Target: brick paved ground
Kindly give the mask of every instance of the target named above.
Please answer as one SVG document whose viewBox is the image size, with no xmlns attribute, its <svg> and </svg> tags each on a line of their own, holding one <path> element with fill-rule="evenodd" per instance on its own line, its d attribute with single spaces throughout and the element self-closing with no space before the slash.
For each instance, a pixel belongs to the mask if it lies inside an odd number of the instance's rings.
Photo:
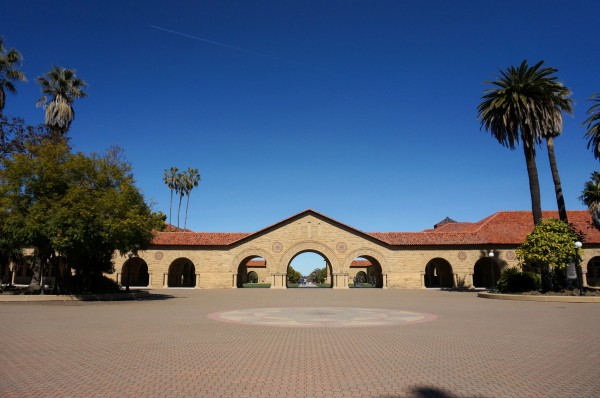
<svg viewBox="0 0 600 398">
<path fill-rule="evenodd" d="M 235 290 L 159 290 L 155 299 L 135 302 L 17 303 L 0 303 L 0 397 L 100 397 L 293 396 L 466 397 L 596 397 L 600 395 L 600 304 L 514 302 L 479 299 L 472 293 L 434 291 L 294 289 L 283 291 L 263 289 L 239 289 Z M 431 322 L 400 326 L 332 329 L 264 327 L 220 322 L 206 318 L 207 314 L 231 309 L 276 306 L 338 306 L 398 309 L 436 314 L 439 318 Z"/>
</svg>

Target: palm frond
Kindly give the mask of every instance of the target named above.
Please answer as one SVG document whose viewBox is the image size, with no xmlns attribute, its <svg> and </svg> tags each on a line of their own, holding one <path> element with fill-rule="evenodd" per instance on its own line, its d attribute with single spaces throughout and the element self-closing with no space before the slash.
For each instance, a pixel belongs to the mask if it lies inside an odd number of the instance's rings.
<svg viewBox="0 0 600 398">
<path fill-rule="evenodd" d="M 582 127 L 587 126 L 587 131 L 584 137 L 589 138 L 587 147 L 589 148 L 592 147 L 593 152 L 596 159 L 600 159 L 600 93 L 595 93 L 590 97 L 589 101 L 596 102 L 587 110 L 586 114 L 591 115 L 583 122 Z"/>
</svg>

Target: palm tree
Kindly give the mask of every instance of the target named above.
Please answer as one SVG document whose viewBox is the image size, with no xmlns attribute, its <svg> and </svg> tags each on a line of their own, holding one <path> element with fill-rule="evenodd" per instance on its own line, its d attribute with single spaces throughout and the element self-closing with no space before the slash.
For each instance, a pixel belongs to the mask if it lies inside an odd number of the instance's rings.
<svg viewBox="0 0 600 398">
<path fill-rule="evenodd" d="M 187 185 L 186 186 L 187 198 L 185 218 L 184 225 L 184 229 L 186 229 L 189 200 L 190 195 L 193 188 L 198 186 L 198 185 L 201 180 L 200 174 L 199 174 L 197 169 L 188 168 L 187 181 L 186 180 Z"/>
<path fill-rule="evenodd" d="M 554 91 L 554 95 L 550 97 L 555 107 L 554 112 L 555 121 L 554 124 L 554 129 L 546 131 L 544 135 L 548 149 L 548 153 L 555 191 L 560 220 L 568 224 L 568 218 L 562 190 L 561 184 L 555 156 L 554 145 L 553 139 L 562 133 L 562 112 L 572 116 L 573 108 L 572 109 L 573 100 L 568 98 L 571 94 L 570 89 L 564 86 L 559 82 L 553 81 L 555 87 L 550 89 Z"/>
<path fill-rule="evenodd" d="M 600 230 L 600 172 L 593 172 L 590 181 L 585 182 L 584 189 L 582 194 L 579 198 L 582 202 L 582 203 L 588 207 L 588 209 L 592 216 L 592 220 L 595 227 Z"/>
<path fill-rule="evenodd" d="M 184 170 L 184 172 L 182 173 L 178 173 L 176 177 L 176 181 L 175 188 L 176 191 L 180 196 L 178 211 L 177 229 L 179 232 L 179 220 L 180 210 L 182 199 L 187 193 L 187 183 L 188 177 Z"/>
<path fill-rule="evenodd" d="M 172 207 L 173 191 L 176 187 L 176 179 L 178 170 L 179 169 L 175 167 L 171 167 L 169 171 L 165 168 L 164 173 L 163 181 L 168 187 L 171 191 L 170 207 L 169 216 L 169 231 L 171 230 L 172 222 L 171 213 Z"/>
<path fill-rule="evenodd" d="M 42 106 L 46 111 L 45 120 L 45 124 L 53 129 L 54 131 L 64 135 L 69 129 L 71 124 L 75 117 L 75 113 L 72 105 L 75 99 L 88 97 L 88 94 L 81 90 L 87 87 L 86 83 L 75 75 L 75 70 L 58 67 L 52 64 L 52 70 L 35 79 L 37 83 L 41 85 L 41 91 L 44 96 L 38 100 L 36 106 Z M 48 96 L 53 97 L 48 104 Z"/>
<path fill-rule="evenodd" d="M 485 127 L 500 144 L 514 150 L 516 145 L 522 141 L 525 155 L 529 180 L 533 218 L 536 225 L 542 221 L 541 197 L 535 155 L 535 144 L 541 144 L 541 138 L 547 136 L 549 131 L 556 131 L 558 123 L 556 101 L 557 82 L 555 77 L 549 76 L 557 70 L 549 67 L 540 68 L 544 60 L 532 67 L 528 67 L 526 59 L 518 68 L 511 66 L 505 71 L 500 70 L 500 74 L 495 81 L 484 81 L 498 87 L 486 90 L 478 109 L 478 119 L 481 119 L 481 127 Z"/>
<path fill-rule="evenodd" d="M 16 68 L 22 64 L 23 58 L 19 51 L 14 49 L 6 50 L 3 43 L 4 38 L 0 35 L 0 116 L 2 114 L 5 104 L 6 91 L 16 95 L 17 91 L 13 83 L 20 81 L 26 82 L 27 80 L 22 72 L 16 69 Z"/>
<path fill-rule="evenodd" d="M 590 115 L 584 122 L 582 125 L 582 127 L 586 125 L 588 130 L 584 137 L 589 138 L 588 145 L 588 150 L 593 144 L 593 149 L 594 155 L 596 159 L 600 158 L 600 93 L 596 93 L 591 96 L 589 100 L 594 101 L 595 105 L 591 106 L 586 113 Z"/>
</svg>

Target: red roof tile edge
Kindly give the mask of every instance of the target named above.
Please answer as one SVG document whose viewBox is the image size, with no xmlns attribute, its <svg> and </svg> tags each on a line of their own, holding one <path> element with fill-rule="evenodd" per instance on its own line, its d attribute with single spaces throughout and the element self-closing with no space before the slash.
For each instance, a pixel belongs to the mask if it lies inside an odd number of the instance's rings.
<svg viewBox="0 0 600 398">
<path fill-rule="evenodd" d="M 500 211 L 475 223 L 461 223 L 447 224 L 434 230 L 428 230 L 421 232 L 364 232 L 310 209 L 301 212 L 253 233 L 204 233 L 182 232 L 157 232 L 152 242 L 153 245 L 178 246 L 228 246 L 272 228 L 304 213 L 311 212 L 352 230 L 364 236 L 368 236 L 388 245 L 395 246 L 415 246 L 503 244 L 520 244 L 529 232 L 533 231 L 533 220 L 531 211 Z M 591 216 L 586 210 L 568 211 L 569 221 L 586 234 L 586 243 L 600 243 L 600 231 L 589 227 Z M 543 218 L 558 218 L 558 211 L 543 211 Z"/>
</svg>

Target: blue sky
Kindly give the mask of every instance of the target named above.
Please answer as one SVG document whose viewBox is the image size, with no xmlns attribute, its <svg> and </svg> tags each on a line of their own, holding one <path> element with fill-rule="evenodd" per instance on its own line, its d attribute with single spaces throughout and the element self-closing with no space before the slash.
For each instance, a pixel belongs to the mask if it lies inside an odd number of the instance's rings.
<svg viewBox="0 0 600 398">
<path fill-rule="evenodd" d="M 53 64 L 76 69 L 78 75 L 89 83 L 89 98 L 74 103 L 77 116 L 70 133 L 77 151 L 100 151 L 115 143 L 124 148 L 134 167 L 140 188 L 158 203 L 157 208 L 168 214 L 170 192 L 161 182 L 165 167 L 198 168 L 203 180 L 191 196 L 187 227 L 195 231 L 253 232 L 309 207 L 364 231 L 420 231 L 449 216 L 459 221 L 477 221 L 499 210 L 530 210 L 530 201 L 523 149 L 509 151 L 479 129 L 476 109 L 490 74 L 526 59 L 532 64 L 540 60 L 560 70 L 559 79 L 572 89 L 576 104 L 574 118 L 566 117 L 563 134 L 554 144 L 568 209 L 583 209 L 577 198 L 591 172 L 600 168 L 587 147 L 580 127 L 590 103 L 582 101 L 600 90 L 597 19 L 600 9 L 598 1 L 508 1 L 500 2 L 444 1 L 194 1 L 12 2 L 2 5 L 3 21 L 0 32 L 7 46 L 19 49 L 25 58 L 22 68 L 30 82 L 18 85 L 19 95 L 8 97 L 5 113 L 23 116 L 31 124 L 43 122 L 43 110 L 34 107 L 40 95 L 34 80 Z M 539 148 L 537 161 L 544 209 L 557 209 L 545 147 Z M 277 60 L 154 29 L 152 25 L 284 60 Z"/>
</svg>

